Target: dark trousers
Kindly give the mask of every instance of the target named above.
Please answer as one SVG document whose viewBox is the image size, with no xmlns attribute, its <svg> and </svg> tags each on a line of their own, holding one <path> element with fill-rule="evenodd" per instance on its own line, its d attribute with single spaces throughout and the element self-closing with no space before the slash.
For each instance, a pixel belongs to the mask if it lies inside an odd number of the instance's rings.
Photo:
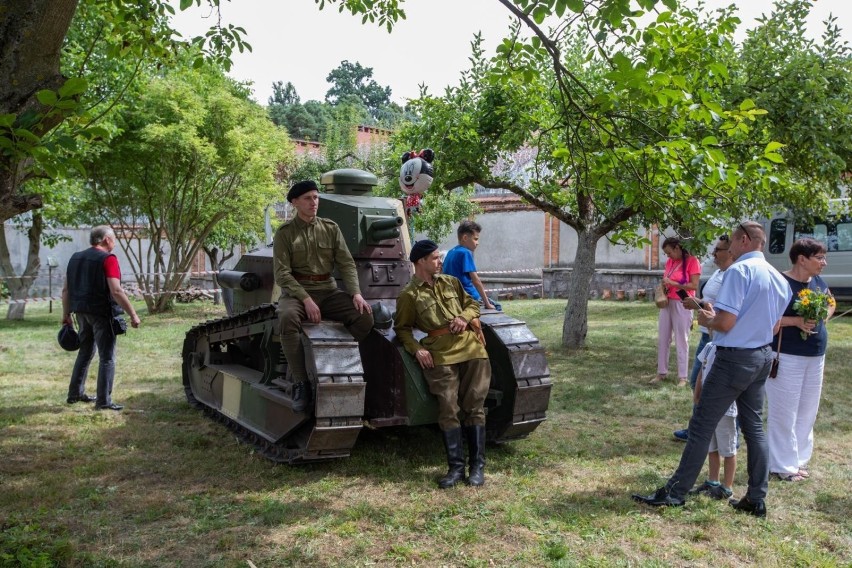
<svg viewBox="0 0 852 568">
<path fill-rule="evenodd" d="M 710 441 L 718 423 L 733 401 L 737 403 L 738 420 L 747 444 L 748 498 L 753 502 L 762 501 L 767 494 L 768 482 L 768 446 L 762 422 L 762 412 L 765 396 L 765 382 L 768 375 L 773 355 L 771 348 L 767 346 L 754 350 L 717 350 L 713 365 L 703 384 L 699 402 L 689 423 L 689 436 L 678 469 L 665 485 L 671 496 L 682 499 L 693 486 L 707 457 Z"/>
<path fill-rule="evenodd" d="M 115 355 L 116 337 L 112 329 L 111 318 L 106 316 L 101 316 L 85 313 L 76 313 L 79 330 L 80 346 L 71 377 L 68 394 L 69 398 L 77 398 L 85 392 L 85 384 L 90 363 L 97 349 L 99 359 L 96 401 L 96 405 L 108 405 L 112 403 L 111 396 L 115 372 Z"/>
</svg>

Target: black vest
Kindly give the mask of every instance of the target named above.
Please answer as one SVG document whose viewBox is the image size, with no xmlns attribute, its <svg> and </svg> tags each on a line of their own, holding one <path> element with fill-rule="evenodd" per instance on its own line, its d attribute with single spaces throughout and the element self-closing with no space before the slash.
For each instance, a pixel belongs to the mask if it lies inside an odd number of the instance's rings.
<svg viewBox="0 0 852 568">
<path fill-rule="evenodd" d="M 68 265 L 66 278 L 70 301 L 70 311 L 88 313 L 110 317 L 121 312 L 120 308 L 112 298 L 109 289 L 103 266 L 106 258 L 114 255 L 93 247 L 86 250 L 73 254 Z"/>
</svg>

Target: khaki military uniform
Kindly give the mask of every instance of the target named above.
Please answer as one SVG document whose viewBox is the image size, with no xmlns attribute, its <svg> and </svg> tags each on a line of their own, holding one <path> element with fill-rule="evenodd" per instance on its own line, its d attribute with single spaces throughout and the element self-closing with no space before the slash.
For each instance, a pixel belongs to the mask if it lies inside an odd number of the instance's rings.
<svg viewBox="0 0 852 568">
<path fill-rule="evenodd" d="M 431 391 L 439 400 L 439 426 L 445 431 L 460 427 L 459 412 L 463 411 L 465 426 L 485 425 L 484 403 L 490 385 L 491 369 L 484 346 L 469 328 L 459 334 L 447 334 L 424 338 L 420 343 L 415 339 L 411 330 L 415 327 L 426 333 L 448 327 L 450 321 L 459 315 L 468 322 L 479 316 L 479 304 L 465 292 L 459 280 L 451 276 L 436 274 L 433 287 L 415 275 L 398 297 L 394 329 L 406 350 L 413 355 L 419 350 L 425 348 L 431 353 L 435 368 L 422 370 Z"/>
<path fill-rule="evenodd" d="M 357 341 L 363 340 L 373 327 L 372 314 L 359 312 L 353 305 L 352 297 L 360 292 L 355 264 L 337 224 L 330 220 L 317 217 L 308 223 L 297 217 L 283 224 L 276 232 L 273 241 L 273 267 L 276 281 L 282 291 L 278 304 L 279 319 L 283 350 L 296 380 L 304 380 L 306 376 L 303 353 L 299 338 L 302 321 L 307 319 L 303 301 L 309 296 L 316 302 L 324 318 L 342 322 Z M 332 274 L 335 266 L 339 271 L 348 293 L 339 290 Z"/>
</svg>

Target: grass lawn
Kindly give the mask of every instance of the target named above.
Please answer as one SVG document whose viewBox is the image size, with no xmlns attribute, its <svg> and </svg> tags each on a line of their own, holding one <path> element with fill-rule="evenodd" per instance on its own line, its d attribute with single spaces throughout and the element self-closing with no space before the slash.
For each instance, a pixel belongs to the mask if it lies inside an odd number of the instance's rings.
<svg viewBox="0 0 852 568">
<path fill-rule="evenodd" d="M 223 309 L 209 304 L 179 305 L 173 314 L 144 317 L 142 327 L 119 339 L 115 402 L 127 405 L 123 412 L 94 412 L 89 404 L 65 404 L 68 379 L 75 355 L 61 350 L 55 340 L 60 315 L 41 304 L 30 305 L 25 322 L 0 321 L 0 566 L 250 566 L 434 566 L 852 566 L 852 389 L 852 316 L 829 322 L 829 349 L 810 480 L 798 483 L 770 482 L 767 521 L 736 514 L 725 504 L 700 497 L 681 509 L 651 510 L 631 502 L 630 492 L 655 490 L 676 467 L 683 447 L 670 433 L 686 424 L 691 408 L 690 393 L 673 385 L 649 386 L 646 381 L 655 373 L 656 310 L 651 303 L 591 302 L 587 351 L 566 352 L 559 348 L 564 301 L 506 301 L 504 311 L 526 322 L 547 347 L 554 386 L 547 421 L 527 439 L 487 449 L 486 486 L 439 491 L 434 481 L 447 470 L 438 431 L 422 428 L 363 431 L 350 459 L 295 467 L 271 464 L 186 403 L 180 379 L 180 348 L 185 331 L 194 323 L 222 315 Z M 746 446 L 740 449 L 735 496 L 745 491 Z M 88 392 L 94 394 L 96 369 L 91 369 Z"/>
</svg>

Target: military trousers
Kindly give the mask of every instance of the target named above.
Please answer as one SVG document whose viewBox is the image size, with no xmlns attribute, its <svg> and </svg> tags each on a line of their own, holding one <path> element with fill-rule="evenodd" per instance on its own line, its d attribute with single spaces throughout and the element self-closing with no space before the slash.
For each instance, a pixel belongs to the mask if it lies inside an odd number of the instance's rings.
<svg viewBox="0 0 852 568">
<path fill-rule="evenodd" d="M 307 318 L 304 302 L 283 293 L 278 302 L 279 330 L 281 337 L 282 349 L 290 367 L 290 371 L 294 380 L 307 380 L 303 351 L 299 335 L 302 324 Z M 366 338 L 373 326 L 373 319 L 370 313 L 359 313 L 352 302 L 352 296 L 338 289 L 309 292 L 310 296 L 319 307 L 322 318 L 341 322 L 359 343 Z"/>
<path fill-rule="evenodd" d="M 444 432 L 461 427 L 460 412 L 465 426 L 485 425 L 484 403 L 490 386 L 491 372 L 489 359 L 473 359 L 459 363 L 448 365 L 438 365 L 430 369 L 422 369 L 431 393 L 438 399 L 439 408 L 438 419 L 439 426 Z"/>
</svg>

